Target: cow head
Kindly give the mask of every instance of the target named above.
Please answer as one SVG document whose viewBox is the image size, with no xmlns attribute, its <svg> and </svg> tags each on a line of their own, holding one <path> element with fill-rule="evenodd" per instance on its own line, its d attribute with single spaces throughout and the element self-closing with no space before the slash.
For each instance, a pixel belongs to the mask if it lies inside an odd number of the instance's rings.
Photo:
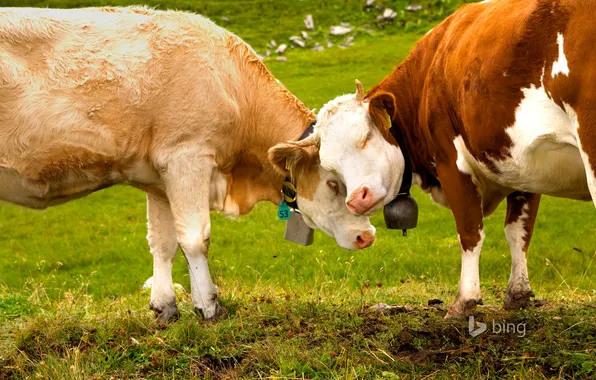
<svg viewBox="0 0 596 380">
<path fill-rule="evenodd" d="M 357 215 L 370 215 L 395 198 L 399 190 L 404 169 L 404 159 L 399 147 L 388 131 L 395 114 L 396 106 L 394 97 L 391 93 L 381 92 L 368 99 L 364 99 L 364 91 L 360 82 L 356 80 L 357 88 L 356 94 L 340 96 L 328 102 L 318 113 L 315 133 L 302 144 L 318 144 L 320 148 L 320 161 L 323 168 L 337 174 L 347 188 L 346 205 L 351 212 Z"/>
<path fill-rule="evenodd" d="M 346 189 L 340 179 L 333 173 L 323 169 L 320 164 L 318 145 L 303 146 L 300 142 L 278 144 L 269 150 L 269 159 L 277 171 L 294 179 L 297 195 L 297 204 L 306 224 L 315 229 L 320 229 L 327 234 L 336 239 L 337 244 L 344 248 L 352 250 L 366 248 L 373 243 L 375 236 L 375 229 L 371 224 L 367 216 L 354 216 L 345 206 Z"/>
</svg>

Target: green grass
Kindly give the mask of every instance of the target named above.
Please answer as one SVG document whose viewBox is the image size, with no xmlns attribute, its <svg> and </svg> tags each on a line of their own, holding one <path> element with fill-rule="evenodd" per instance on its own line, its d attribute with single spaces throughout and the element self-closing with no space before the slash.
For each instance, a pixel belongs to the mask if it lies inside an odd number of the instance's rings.
<svg viewBox="0 0 596 380">
<path fill-rule="evenodd" d="M 138 289 L 151 274 L 152 260 L 147 248 L 144 195 L 135 189 L 116 187 L 60 207 L 37 212 L 0 204 L 0 377 L 87 378 L 170 377 L 246 378 L 269 377 L 343 378 L 462 377 L 512 376 L 519 377 L 592 377 L 596 375 L 596 277 L 593 270 L 596 247 L 596 212 L 592 204 L 544 197 L 529 255 L 530 279 L 537 297 L 549 299 L 546 306 L 509 314 L 500 310 L 510 268 L 510 255 L 503 233 L 504 207 L 486 220 L 486 235 L 481 263 L 483 297 L 487 306 L 479 307 L 481 320 L 526 323 L 527 333 L 522 339 L 512 334 L 485 334 L 473 339 L 467 332 L 467 323 L 441 319 L 454 297 L 459 276 L 460 254 L 451 211 L 436 206 L 420 191 L 413 192 L 420 205 L 419 226 L 406 238 L 384 228 L 381 214 L 372 218 L 379 231 L 374 247 L 354 253 L 337 248 L 333 240 L 318 232 L 313 247 L 299 247 L 283 240 L 283 223 L 276 219 L 274 206 L 262 203 L 249 216 L 233 221 L 214 214 L 210 258 L 211 273 L 222 291 L 221 302 L 229 314 L 215 323 L 204 323 L 194 315 L 188 293 L 178 294 L 182 318 L 166 328 L 153 322 L 148 308 L 149 294 Z M 355 77 L 369 87 L 383 78 L 407 53 L 425 28 L 404 32 L 404 25 L 393 25 L 375 37 L 362 36 L 352 48 L 315 52 L 291 50 L 287 62 L 266 61 L 268 66 L 286 86 L 314 109 L 341 93 L 354 91 Z M 309 6 L 325 28 L 355 10 L 355 2 L 328 0 L 315 10 L 314 1 L 243 2 L 207 1 L 194 4 L 168 3 L 167 7 L 192 8 L 215 18 L 229 14 L 230 28 L 254 44 L 299 28 Z M 384 315 L 369 312 L 367 306 L 380 302 L 412 306 L 409 312 Z M 189 288 L 186 264 L 180 254 L 175 263 L 174 280 Z M 440 298 L 446 303 L 439 309 L 424 306 L 430 298 Z M 356 13 L 350 21 L 356 26 L 368 21 Z M 457 2 L 425 1 L 449 9 Z M 429 15 L 419 24 L 432 25 L 435 15 Z M 83 2 L 54 3 L 50 5 L 91 5 Z"/>
<path fill-rule="evenodd" d="M 466 0 L 420 0 L 415 2 L 425 6 L 424 10 L 419 12 L 407 12 L 403 9 L 412 1 L 404 0 L 377 0 L 376 4 L 384 6 L 381 10 L 374 9 L 368 12 L 364 6 L 365 0 L 301 0 L 297 1 L 281 0 L 155 0 L 141 1 L 137 0 L 0 0 L 0 6 L 24 6 L 70 8 L 97 6 L 122 6 L 138 4 L 165 9 L 175 9 L 192 11 L 209 17 L 214 21 L 239 35 L 261 53 L 264 53 L 266 45 L 273 38 L 279 43 L 289 43 L 288 38 L 293 35 L 300 35 L 300 31 L 306 30 L 303 21 L 306 14 L 312 14 L 315 24 L 315 30 L 310 33 L 313 38 L 309 45 L 316 41 L 322 42 L 327 35 L 330 26 L 343 22 L 348 22 L 355 26 L 359 34 L 368 35 L 370 30 L 374 30 L 376 35 L 392 34 L 403 30 L 425 30 L 431 24 L 441 20 Z M 399 12 L 393 23 L 382 23 L 383 28 L 379 31 L 377 17 L 386 6 Z M 342 41 L 346 37 L 331 38 L 335 41 Z"/>
</svg>

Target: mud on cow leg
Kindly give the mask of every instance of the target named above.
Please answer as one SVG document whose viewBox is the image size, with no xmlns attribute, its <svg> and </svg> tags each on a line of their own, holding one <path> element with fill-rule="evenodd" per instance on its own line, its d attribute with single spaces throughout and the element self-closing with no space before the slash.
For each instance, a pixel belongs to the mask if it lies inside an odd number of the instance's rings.
<svg viewBox="0 0 596 380">
<path fill-rule="evenodd" d="M 209 200 L 210 182 L 212 171 L 215 165 L 212 158 L 208 156 L 194 155 L 186 151 L 184 154 L 173 155 L 169 158 L 167 169 L 163 175 L 166 186 L 166 192 L 171 205 L 177 240 L 187 260 L 191 285 L 191 294 L 195 312 L 199 313 L 207 320 L 213 320 L 224 312 L 217 302 L 218 294 L 218 288 L 213 284 L 208 265 L 208 250 L 210 242 L 210 217 Z"/>
<path fill-rule="evenodd" d="M 221 307 L 217 301 L 218 294 L 220 289 L 214 284 L 215 292 L 212 296 L 212 299 L 207 303 L 215 306 L 215 310 L 205 310 L 199 307 L 195 306 L 194 311 L 197 315 L 201 316 L 207 321 L 215 320 L 221 315 L 225 314 L 225 310 Z"/>
<path fill-rule="evenodd" d="M 460 247 L 462 254 L 460 283 L 456 299 L 444 318 L 462 318 L 474 313 L 477 305 L 482 304 L 479 273 L 479 262 L 482 245 L 484 239 L 482 203 L 478 190 L 472 180 L 471 176 L 459 170 L 455 161 L 448 163 L 437 163 L 437 170 L 441 184 L 456 221 Z"/>
<path fill-rule="evenodd" d="M 466 233 L 467 237 L 463 237 L 461 231 L 459 237 L 462 255 L 461 272 L 458 292 L 454 303 L 449 309 L 446 318 L 463 318 L 473 314 L 476 310 L 476 306 L 483 304 L 480 288 L 479 267 L 479 262 L 482 245 L 485 236 L 481 224 L 475 234 Z"/>
<path fill-rule="evenodd" d="M 505 224 L 505 234 L 510 248 L 512 261 L 511 272 L 503 307 L 507 310 L 514 310 L 526 308 L 530 305 L 530 300 L 534 295 L 531 289 L 529 279 L 527 265 L 527 253 L 532 235 L 540 201 L 540 195 L 529 193 L 516 192 L 511 194 L 507 197 L 507 212 Z"/>
<path fill-rule="evenodd" d="M 151 195 L 147 195 L 147 207 L 148 233 L 147 237 L 153 258 L 153 274 L 151 290 L 151 298 L 150 309 L 155 312 L 155 318 L 162 323 L 167 323 L 172 321 L 178 319 L 179 315 L 173 283 L 171 274 L 173 262 L 178 250 L 178 245 L 173 218 L 168 201 Z"/>
<path fill-rule="evenodd" d="M 154 313 L 155 318 L 158 322 L 166 324 L 178 320 L 180 315 L 178 309 L 177 305 L 175 301 L 174 301 L 167 304 L 159 306 L 154 306 L 153 302 L 150 304 L 150 308 Z"/>
</svg>

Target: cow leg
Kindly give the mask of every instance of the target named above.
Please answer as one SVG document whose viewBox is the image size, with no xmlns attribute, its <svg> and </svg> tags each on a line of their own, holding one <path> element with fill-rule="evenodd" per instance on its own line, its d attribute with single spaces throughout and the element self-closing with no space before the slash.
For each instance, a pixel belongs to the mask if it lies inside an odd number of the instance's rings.
<svg viewBox="0 0 596 380">
<path fill-rule="evenodd" d="M 458 292 L 455 302 L 450 308 L 445 318 L 452 318 L 465 317 L 474 313 L 477 304 L 482 304 L 480 288 L 479 269 L 479 260 L 484 237 L 482 204 L 480 195 L 470 176 L 459 171 L 455 163 L 448 164 L 437 164 L 437 170 L 443 190 L 455 218 L 462 255 L 461 273 Z"/>
<path fill-rule="evenodd" d="M 184 253 L 188 263 L 191 286 L 191 294 L 196 313 L 201 315 L 207 320 L 211 320 L 222 314 L 222 310 L 217 302 L 218 289 L 213 283 L 210 275 L 207 258 L 210 239 L 210 219 L 209 196 L 211 175 L 214 165 L 212 159 L 202 156 L 190 156 L 186 153 L 171 158 L 163 175 L 167 194 L 172 210 L 178 243 Z"/>
<path fill-rule="evenodd" d="M 535 221 L 539 206 L 540 198 L 539 194 L 517 192 L 510 194 L 507 198 L 507 212 L 505 224 L 505 234 L 511 253 L 512 263 L 511 272 L 504 304 L 504 308 L 508 310 L 515 310 L 525 308 L 529 306 L 530 298 L 534 296 L 530 286 L 527 267 L 527 252 L 532 235 Z"/>
<path fill-rule="evenodd" d="M 578 114 L 569 106 L 565 104 L 566 112 L 569 114 L 577 129 L 576 133 L 580 152 L 585 169 L 587 182 L 590 194 L 594 204 L 596 207 L 596 142 L 594 138 L 596 134 L 596 125 L 594 121 L 596 117 L 596 110 L 591 106 L 587 109 L 578 109 Z"/>
<path fill-rule="evenodd" d="M 153 282 L 151 290 L 151 299 L 150 308 L 154 310 L 156 319 L 162 323 L 166 323 L 179 317 L 172 277 L 172 270 L 173 262 L 178 250 L 178 243 L 172 214 L 169 203 L 164 199 L 148 194 L 147 198 L 148 240 L 151 253 L 153 256 Z"/>
</svg>

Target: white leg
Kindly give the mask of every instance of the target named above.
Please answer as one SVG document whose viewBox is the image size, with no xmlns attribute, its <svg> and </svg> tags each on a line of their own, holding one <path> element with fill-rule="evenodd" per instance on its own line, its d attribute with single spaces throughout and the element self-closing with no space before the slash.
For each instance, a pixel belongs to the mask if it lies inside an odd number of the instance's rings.
<svg viewBox="0 0 596 380">
<path fill-rule="evenodd" d="M 512 261 L 511 272 L 504 304 L 504 308 L 510 310 L 525 308 L 529 306 L 530 298 L 534 296 L 530 285 L 527 267 L 527 252 L 532 234 L 535 220 L 539 205 L 540 195 L 528 193 L 521 193 L 517 192 L 508 196 L 507 215 L 505 225 L 505 233 L 508 244 L 510 248 Z"/>
<path fill-rule="evenodd" d="M 455 218 L 462 257 L 460 281 L 456 300 L 450 308 L 445 318 L 457 318 L 466 317 L 473 314 L 478 304 L 482 304 L 480 286 L 479 263 L 482 246 L 485 235 L 483 231 L 483 218 L 482 201 L 478 189 L 474 183 L 471 176 L 460 171 L 456 162 L 437 164 L 437 169 L 444 192 Z"/>
<path fill-rule="evenodd" d="M 482 245 L 485 237 L 483 230 L 479 230 L 480 239 L 476 245 L 465 250 L 462 245 L 460 240 L 460 248 L 462 252 L 462 259 L 460 279 L 458 291 L 455 302 L 450 308 L 446 318 L 455 318 L 464 317 L 473 314 L 477 305 L 482 305 L 479 270 L 479 263 Z"/>
<path fill-rule="evenodd" d="M 213 283 L 209 271 L 207 257 L 210 240 L 210 215 L 209 202 L 210 180 L 214 164 L 209 157 L 194 156 L 187 153 L 171 158 L 168 163 L 167 169 L 163 176 L 173 215 L 178 242 L 187 259 L 189 268 L 192 299 L 197 313 L 201 313 L 207 321 L 215 318 L 223 312 L 217 303 L 218 289 Z"/>
<path fill-rule="evenodd" d="M 457 299 L 470 300 L 481 300 L 479 269 L 479 263 L 482 246 L 485 235 L 483 230 L 479 230 L 480 239 L 475 247 L 464 250 L 464 249 L 460 242 L 460 248 L 462 251 L 462 259 L 460 280 Z"/>
<path fill-rule="evenodd" d="M 169 204 L 166 200 L 148 194 L 147 198 L 148 240 L 151 252 L 153 256 L 153 282 L 151 290 L 151 301 L 150 305 L 151 309 L 155 311 L 155 316 L 160 322 L 165 323 L 177 319 L 179 315 L 176 303 L 176 297 L 173 285 L 172 276 L 172 265 L 178 249 L 178 245 L 173 218 Z"/>
</svg>

